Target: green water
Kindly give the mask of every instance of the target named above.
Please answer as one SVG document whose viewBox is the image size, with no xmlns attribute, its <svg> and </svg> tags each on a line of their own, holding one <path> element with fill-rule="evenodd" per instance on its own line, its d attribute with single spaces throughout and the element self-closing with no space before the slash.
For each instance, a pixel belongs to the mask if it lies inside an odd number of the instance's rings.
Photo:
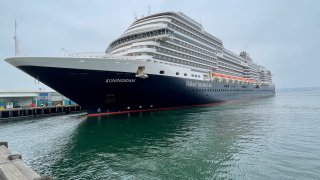
<svg viewBox="0 0 320 180">
<path fill-rule="evenodd" d="M 52 176 L 57 179 L 320 179 L 320 89 L 315 89 L 278 92 L 276 97 L 229 103 L 210 107 L 192 108 L 169 111 L 151 112 L 90 118 L 83 115 L 72 115 L 32 119 L 14 122 L 0 122 L 0 140 L 9 141 L 10 150 L 22 154 L 25 161 L 40 174 Z"/>
</svg>

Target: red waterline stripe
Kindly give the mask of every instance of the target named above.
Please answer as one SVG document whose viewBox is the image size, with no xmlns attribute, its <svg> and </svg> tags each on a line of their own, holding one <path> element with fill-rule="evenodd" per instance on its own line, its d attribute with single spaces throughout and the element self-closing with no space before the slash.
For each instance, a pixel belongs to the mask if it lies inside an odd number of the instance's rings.
<svg viewBox="0 0 320 180">
<path fill-rule="evenodd" d="M 183 108 L 194 107 L 196 107 L 211 106 L 225 103 L 227 102 L 215 102 L 217 103 L 201 104 L 196 105 L 180 106 L 175 107 L 161 108 L 150 109 L 136 110 L 123 111 L 113 112 L 107 112 L 103 113 L 89 114 L 86 116 L 90 117 L 94 117 L 108 115 L 122 114 L 131 113 L 141 112 L 156 111 L 171 110 Z M 234 102 L 232 101 L 227 101 L 230 102 Z"/>
</svg>

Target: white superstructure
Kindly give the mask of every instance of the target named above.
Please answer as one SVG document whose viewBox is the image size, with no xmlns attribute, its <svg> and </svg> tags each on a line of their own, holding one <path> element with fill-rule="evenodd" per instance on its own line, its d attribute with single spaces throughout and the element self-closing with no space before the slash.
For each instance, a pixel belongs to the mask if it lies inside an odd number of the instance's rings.
<svg viewBox="0 0 320 180">
<path fill-rule="evenodd" d="M 196 71 L 215 74 L 220 78 L 229 78 L 235 80 L 246 81 L 253 83 L 271 85 L 272 83 L 272 73 L 264 67 L 253 62 L 247 52 L 242 52 L 238 55 L 224 48 L 221 40 L 203 30 L 202 25 L 188 17 L 182 13 L 170 12 L 164 12 L 137 19 L 123 34 L 123 35 L 111 43 L 106 52 L 111 57 L 135 57 L 139 56 L 156 61 L 168 63 L 177 66 L 189 67 Z"/>
</svg>

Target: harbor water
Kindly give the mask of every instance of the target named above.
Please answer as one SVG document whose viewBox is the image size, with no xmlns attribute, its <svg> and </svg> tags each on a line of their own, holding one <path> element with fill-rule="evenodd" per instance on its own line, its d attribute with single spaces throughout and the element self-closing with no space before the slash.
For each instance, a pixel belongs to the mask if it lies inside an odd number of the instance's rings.
<svg viewBox="0 0 320 180">
<path fill-rule="evenodd" d="M 25 162 L 33 168 L 38 174 L 51 176 L 57 179 L 216 179 L 320 179 L 320 88 L 278 91 L 275 97 L 257 99 L 246 101 L 231 102 L 208 107 L 188 108 L 170 111 L 148 112 L 106 116 L 102 117 L 87 117 L 83 114 L 76 114 L 61 116 L 28 119 L 6 122 L 0 122 L 0 141 L 8 141 L 10 150 L 16 153 L 21 153 Z"/>
</svg>

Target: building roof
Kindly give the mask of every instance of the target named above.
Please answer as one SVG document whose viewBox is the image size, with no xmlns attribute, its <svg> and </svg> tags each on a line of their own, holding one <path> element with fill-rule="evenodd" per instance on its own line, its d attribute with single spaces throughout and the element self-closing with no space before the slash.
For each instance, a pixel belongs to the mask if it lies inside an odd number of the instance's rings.
<svg viewBox="0 0 320 180">
<path fill-rule="evenodd" d="M 0 98 L 18 97 L 38 97 L 39 95 L 39 93 L 53 93 L 57 91 L 49 90 L 0 90 Z"/>
<path fill-rule="evenodd" d="M 0 88 L 0 93 L 50 93 L 55 92 L 57 91 L 51 90 L 1 90 Z"/>
<path fill-rule="evenodd" d="M 38 97 L 38 94 L 37 93 L 19 92 L 21 93 L 17 92 L 8 92 L 6 93 L 0 92 L 0 98 L 15 97 Z"/>
</svg>

